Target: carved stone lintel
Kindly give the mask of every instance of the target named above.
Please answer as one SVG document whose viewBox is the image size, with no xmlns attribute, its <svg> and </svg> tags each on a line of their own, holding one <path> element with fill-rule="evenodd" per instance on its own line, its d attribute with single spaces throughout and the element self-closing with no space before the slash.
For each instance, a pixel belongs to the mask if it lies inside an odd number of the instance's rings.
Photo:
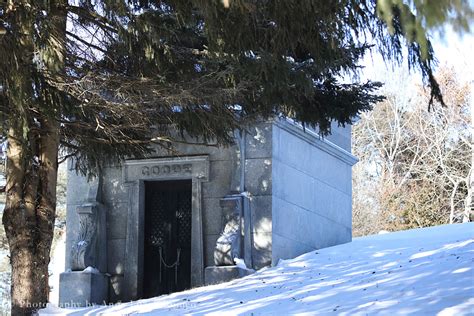
<svg viewBox="0 0 474 316">
<path fill-rule="evenodd" d="M 231 195 L 225 197 L 220 200 L 220 204 L 223 212 L 223 230 L 216 243 L 216 247 L 214 253 L 214 262 L 216 266 L 234 265 L 234 258 L 241 258 L 242 254 L 242 196 L 238 195 Z"/>
<path fill-rule="evenodd" d="M 127 160 L 123 168 L 123 182 L 130 182 L 140 180 L 173 179 L 196 178 L 206 182 L 209 178 L 209 161 L 207 156 L 191 156 L 187 157 L 179 157 L 157 158 L 141 160 Z"/>
</svg>

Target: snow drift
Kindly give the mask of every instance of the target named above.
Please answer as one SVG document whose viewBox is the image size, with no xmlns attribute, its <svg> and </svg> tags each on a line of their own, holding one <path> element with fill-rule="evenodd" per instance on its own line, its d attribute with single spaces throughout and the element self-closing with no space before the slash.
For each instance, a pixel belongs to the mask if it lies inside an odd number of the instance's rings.
<svg viewBox="0 0 474 316">
<path fill-rule="evenodd" d="M 245 278 L 218 285 L 203 287 L 150 299 L 110 306 L 98 306 L 81 309 L 67 310 L 51 306 L 41 311 L 40 315 L 96 315 L 155 314 L 178 315 L 184 314 L 201 315 L 259 315 L 264 314 L 281 315 L 302 313 L 307 314 L 337 314 L 341 315 L 368 314 L 396 314 L 463 315 L 474 314 L 474 223 L 465 223 L 377 235 L 354 239 L 351 243 L 314 251 L 291 260 L 281 261 L 276 267 L 265 269 Z"/>
</svg>

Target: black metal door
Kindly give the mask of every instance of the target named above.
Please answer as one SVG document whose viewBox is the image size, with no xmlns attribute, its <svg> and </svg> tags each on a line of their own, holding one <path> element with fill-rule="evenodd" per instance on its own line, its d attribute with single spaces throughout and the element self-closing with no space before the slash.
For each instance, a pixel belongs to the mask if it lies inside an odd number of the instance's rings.
<svg viewBox="0 0 474 316">
<path fill-rule="evenodd" d="M 145 182 L 145 233 L 143 294 L 145 298 L 184 290 L 190 288 L 191 270 L 191 219 L 192 215 L 191 204 L 191 180 L 179 180 L 173 181 Z"/>
</svg>

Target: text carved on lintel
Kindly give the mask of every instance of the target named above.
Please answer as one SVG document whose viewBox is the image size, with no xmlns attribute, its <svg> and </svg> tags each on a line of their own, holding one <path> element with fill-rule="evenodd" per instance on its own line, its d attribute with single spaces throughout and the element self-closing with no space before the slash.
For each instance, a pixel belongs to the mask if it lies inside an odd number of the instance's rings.
<svg viewBox="0 0 474 316">
<path fill-rule="evenodd" d="M 142 175 L 147 176 L 155 175 L 155 176 L 159 175 L 182 174 L 191 174 L 192 172 L 192 164 L 173 164 L 171 165 L 162 165 L 142 166 L 141 171 Z"/>
</svg>

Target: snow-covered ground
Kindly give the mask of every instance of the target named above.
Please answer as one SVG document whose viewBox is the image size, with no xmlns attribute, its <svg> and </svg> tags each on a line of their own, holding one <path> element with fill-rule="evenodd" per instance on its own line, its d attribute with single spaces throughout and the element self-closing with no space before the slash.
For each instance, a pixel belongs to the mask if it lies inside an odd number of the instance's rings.
<svg viewBox="0 0 474 316">
<path fill-rule="evenodd" d="M 50 292 L 49 301 L 52 303 L 57 305 L 59 302 L 59 277 L 60 273 L 64 272 L 65 268 L 65 251 L 66 233 L 64 229 L 56 242 L 53 252 L 52 259 L 49 265 L 48 269 L 50 274 L 49 279 Z"/>
<path fill-rule="evenodd" d="M 51 307 L 42 311 L 41 315 L 110 315 L 149 314 L 178 315 L 182 314 L 239 315 L 335 314 L 344 315 L 365 314 L 462 315 L 474 315 L 474 223 L 467 223 L 378 235 L 354 239 L 351 243 L 310 252 L 295 259 L 280 262 L 276 267 L 266 269 L 247 277 L 222 284 L 200 288 L 165 296 L 107 307 L 101 306 L 84 309 L 68 310 Z"/>
</svg>

